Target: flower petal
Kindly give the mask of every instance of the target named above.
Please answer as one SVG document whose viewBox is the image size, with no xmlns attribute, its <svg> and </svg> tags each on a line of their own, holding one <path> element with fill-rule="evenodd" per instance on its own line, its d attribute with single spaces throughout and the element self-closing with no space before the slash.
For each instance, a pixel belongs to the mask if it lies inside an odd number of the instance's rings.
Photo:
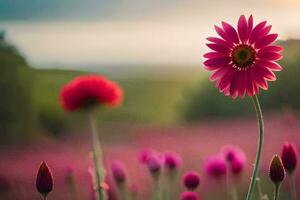
<svg viewBox="0 0 300 200">
<path fill-rule="evenodd" d="M 257 41 L 257 39 L 261 36 L 261 32 L 265 26 L 267 22 L 265 21 L 262 22 L 255 26 L 251 33 L 249 37 L 249 43 L 252 44 Z"/>
<path fill-rule="evenodd" d="M 216 67 L 222 67 L 227 65 L 231 60 L 231 58 L 227 57 L 218 57 L 216 58 L 212 58 L 205 61 L 204 64 L 205 66 Z"/>
<path fill-rule="evenodd" d="M 238 91 L 239 81 L 239 71 L 237 71 L 233 77 L 230 85 L 230 94 L 234 100 L 238 95 Z"/>
<path fill-rule="evenodd" d="M 242 42 L 246 42 L 248 38 L 248 26 L 246 18 L 244 15 L 241 15 L 238 22 L 238 31 L 239 37 Z"/>
<path fill-rule="evenodd" d="M 258 58 L 262 59 L 263 60 L 276 61 L 281 59 L 282 57 L 282 55 L 276 52 L 261 52 L 257 54 Z"/>
<path fill-rule="evenodd" d="M 267 67 L 272 70 L 275 71 L 281 71 L 282 69 L 282 67 L 277 63 L 271 61 L 263 60 L 257 60 L 257 64 L 263 66 Z"/>
<path fill-rule="evenodd" d="M 235 29 L 229 24 L 225 22 L 222 22 L 222 25 L 224 30 L 228 37 L 229 35 L 230 39 L 232 42 L 237 44 L 238 42 L 239 44 L 239 38 L 237 33 Z"/>
<path fill-rule="evenodd" d="M 249 38 L 251 31 L 252 33 L 253 25 L 253 17 L 251 14 L 248 19 L 248 36 Z"/>
<path fill-rule="evenodd" d="M 226 88 L 230 86 L 230 83 L 233 77 L 236 72 L 236 70 L 232 68 L 229 69 L 231 70 L 228 70 L 226 74 L 222 77 L 218 83 L 217 87 L 218 87 L 220 92 L 223 92 Z"/>
<path fill-rule="evenodd" d="M 225 32 L 223 29 L 215 25 L 216 26 L 214 26 L 216 31 L 219 35 L 220 36 L 226 41 L 232 45 L 233 45 L 233 43 L 230 39 L 230 38 Z"/>
<path fill-rule="evenodd" d="M 264 66 L 260 65 L 257 64 L 257 67 L 260 72 L 266 80 L 270 81 L 274 81 L 276 80 L 276 76 L 271 70 Z"/>
<path fill-rule="evenodd" d="M 229 67 L 222 67 L 220 68 L 213 73 L 210 77 L 210 80 L 213 81 L 217 80 L 223 77 L 230 69 Z"/>
<path fill-rule="evenodd" d="M 229 47 L 229 48 L 233 47 L 233 44 L 232 43 L 228 43 L 228 42 L 222 39 L 214 37 L 208 37 L 207 40 L 216 44 L 218 44 Z"/>
<path fill-rule="evenodd" d="M 260 54 L 268 52 L 279 52 L 283 50 L 284 49 L 280 46 L 276 45 L 271 45 L 273 46 L 267 46 L 263 48 L 261 48 L 258 52 L 258 54 Z"/>
<path fill-rule="evenodd" d="M 217 52 L 224 53 L 228 53 L 230 52 L 230 48 L 227 47 L 219 44 L 209 43 L 210 44 L 206 44 L 209 48 Z"/>
<path fill-rule="evenodd" d="M 225 57 L 229 54 L 227 54 L 216 52 L 210 52 L 203 55 L 204 58 L 212 58 L 221 57 Z"/>
<path fill-rule="evenodd" d="M 271 44 L 277 39 L 278 35 L 279 34 L 271 34 L 267 35 L 258 40 L 255 44 L 255 47 L 259 49 L 260 48 L 267 46 Z"/>
</svg>

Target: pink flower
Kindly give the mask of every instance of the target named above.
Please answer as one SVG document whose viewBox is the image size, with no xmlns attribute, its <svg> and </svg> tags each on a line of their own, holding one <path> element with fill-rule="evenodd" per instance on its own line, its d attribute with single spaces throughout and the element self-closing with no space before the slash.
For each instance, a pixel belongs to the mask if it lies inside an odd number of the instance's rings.
<svg viewBox="0 0 300 200">
<path fill-rule="evenodd" d="M 189 171 L 185 173 L 183 177 L 183 182 L 185 187 L 189 190 L 194 190 L 199 186 L 200 182 L 200 175 L 195 171 Z"/>
<path fill-rule="evenodd" d="M 168 152 L 164 154 L 165 158 L 165 162 L 164 162 L 167 169 L 171 170 L 175 170 L 179 168 L 181 164 L 182 160 L 180 156 L 178 156 L 180 155 L 174 152 Z"/>
<path fill-rule="evenodd" d="M 161 157 L 157 154 L 153 154 L 151 155 L 150 155 L 146 163 L 147 166 L 152 175 L 156 175 L 155 176 L 159 174 L 163 163 L 163 161 L 162 157 Z"/>
<path fill-rule="evenodd" d="M 206 44 L 212 51 L 203 56 L 207 59 L 204 63 L 206 69 L 213 72 L 210 78 L 212 81 L 216 81 L 216 87 L 227 96 L 231 95 L 234 98 L 238 97 L 243 98 L 247 92 L 250 97 L 259 93 L 259 88 L 266 90 L 268 87 L 267 81 L 275 81 L 276 77 L 273 71 L 279 71 L 283 68 L 275 62 L 282 58 L 280 52 L 283 48 L 272 43 L 277 39 L 278 34 L 270 34 L 271 25 L 267 25 L 266 20 L 253 27 L 253 19 L 252 15 L 247 19 L 243 14 L 239 19 L 237 29 L 225 22 L 222 22 L 222 28 L 215 26 L 215 30 L 221 38 L 213 37 L 206 38 L 210 43 Z"/>
<path fill-rule="evenodd" d="M 49 168 L 48 165 L 44 162 L 43 161 L 39 168 L 36 179 L 36 187 L 39 193 L 43 195 L 45 198 L 48 194 L 48 193 L 52 191 L 54 183 L 53 182 L 53 178 L 52 173 Z"/>
<path fill-rule="evenodd" d="M 115 183 L 121 184 L 125 182 L 126 180 L 127 174 L 125 165 L 122 162 L 118 161 L 114 161 L 111 166 L 112 173 L 115 181 L 117 182 Z"/>
<path fill-rule="evenodd" d="M 186 191 L 188 192 L 183 192 L 180 197 L 180 200 L 200 200 L 200 199 L 197 194 L 196 192 Z"/>
<path fill-rule="evenodd" d="M 71 112 L 77 110 L 92 107 L 96 105 L 102 105 L 117 106 L 121 103 L 123 94 L 122 90 L 116 83 L 111 81 L 107 79 L 103 76 L 97 75 L 83 75 L 74 79 L 65 85 L 62 89 L 60 93 L 60 99 L 62 107 L 67 111 Z"/>
<path fill-rule="evenodd" d="M 217 156 L 213 156 L 209 157 L 205 165 L 205 170 L 207 174 L 208 175 L 217 179 L 219 179 L 226 175 L 227 170 L 226 167 L 226 162 L 224 158 L 219 155 L 215 155 Z"/>
<path fill-rule="evenodd" d="M 245 153 L 239 148 L 234 146 L 228 145 L 224 147 L 223 146 L 222 153 L 225 159 L 229 165 L 231 172 L 235 175 L 239 175 L 243 170 L 246 162 L 246 158 Z"/>
<path fill-rule="evenodd" d="M 295 147 L 291 144 L 287 142 L 283 145 L 282 149 L 281 158 L 284 166 L 286 170 L 289 174 L 292 174 L 296 168 L 297 166 L 297 156 Z"/>
</svg>

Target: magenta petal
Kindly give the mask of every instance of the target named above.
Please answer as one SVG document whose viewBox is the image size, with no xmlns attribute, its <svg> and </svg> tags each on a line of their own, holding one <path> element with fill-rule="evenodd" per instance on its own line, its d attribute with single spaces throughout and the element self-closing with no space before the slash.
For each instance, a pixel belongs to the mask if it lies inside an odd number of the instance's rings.
<svg viewBox="0 0 300 200">
<path fill-rule="evenodd" d="M 229 24 L 225 22 L 222 22 L 222 25 L 225 32 L 232 42 L 237 43 L 235 44 L 239 43 L 239 38 L 237 33 L 235 29 Z"/>
<path fill-rule="evenodd" d="M 253 28 L 253 17 L 251 14 L 248 19 L 248 36 L 249 36 Z"/>
<path fill-rule="evenodd" d="M 248 38 L 248 26 L 247 21 L 244 15 L 241 15 L 238 22 L 238 31 L 239 37 L 242 42 L 246 42 Z"/>
<path fill-rule="evenodd" d="M 270 26 L 267 26 L 261 30 L 261 34 L 262 36 L 267 35 L 270 31 L 272 27 L 272 25 L 268 25 Z"/>
<path fill-rule="evenodd" d="M 227 65 L 231 60 L 231 58 L 227 57 L 216 57 L 218 58 L 213 58 L 209 59 L 204 62 L 204 65 L 212 67 L 222 67 Z"/>
<path fill-rule="evenodd" d="M 258 58 L 262 59 L 263 60 L 276 61 L 281 59 L 282 57 L 282 55 L 278 53 L 274 52 L 262 52 L 257 54 Z"/>
<path fill-rule="evenodd" d="M 271 34 L 267 35 L 258 40 L 255 44 L 255 47 L 259 49 L 260 48 L 270 45 L 272 43 L 277 39 L 278 35 L 279 34 Z"/>
<path fill-rule="evenodd" d="M 228 86 L 229 88 L 229 85 L 236 71 L 232 68 L 230 68 L 230 70 L 221 78 L 219 83 L 218 86 L 220 92 L 223 92 Z"/>
<path fill-rule="evenodd" d="M 211 58 L 222 57 L 226 57 L 227 55 L 227 54 L 216 52 L 210 52 L 203 55 L 204 58 Z"/>
<path fill-rule="evenodd" d="M 222 39 L 214 37 L 208 37 L 207 40 L 216 44 L 218 44 L 229 47 L 230 48 L 234 45 L 232 43 L 228 43 L 228 42 Z"/>
<path fill-rule="evenodd" d="M 244 98 L 245 94 L 246 86 L 247 85 L 246 82 L 245 74 L 248 72 L 244 71 L 239 71 L 238 84 L 238 91 L 240 98 Z"/>
<path fill-rule="evenodd" d="M 282 67 L 277 63 L 269 61 L 263 60 L 258 60 L 257 63 L 258 65 L 267 67 L 272 70 L 275 71 L 281 71 L 282 69 Z"/>
<path fill-rule="evenodd" d="M 263 48 L 258 51 L 258 54 L 262 54 L 268 52 L 279 52 L 283 50 L 284 49 L 280 46 L 274 45 L 272 46 L 267 46 Z"/>
<path fill-rule="evenodd" d="M 261 35 L 261 31 L 265 26 L 267 22 L 265 21 L 262 22 L 255 26 L 250 35 L 249 39 L 249 43 L 252 44 L 257 41 L 257 40 Z"/>
<path fill-rule="evenodd" d="M 227 47 L 222 45 L 209 43 L 210 44 L 206 44 L 209 48 L 217 52 L 224 53 L 228 53 L 230 52 L 230 48 Z"/>
<path fill-rule="evenodd" d="M 269 69 L 267 67 L 261 66 L 257 64 L 257 67 L 260 72 L 266 80 L 273 81 L 277 80 L 276 79 L 276 77 L 274 73 Z"/>
<path fill-rule="evenodd" d="M 210 77 L 210 80 L 213 81 L 217 80 L 224 76 L 230 69 L 229 67 L 224 67 L 220 68 L 213 73 Z"/>
<path fill-rule="evenodd" d="M 223 29 L 215 25 L 216 26 L 214 26 L 216 31 L 219 35 L 220 36 L 226 41 L 230 43 L 230 44 L 234 44 L 233 43 L 224 31 Z"/>
<path fill-rule="evenodd" d="M 237 71 L 233 77 L 230 85 L 230 93 L 233 99 L 235 99 L 238 95 L 239 78 L 239 72 Z"/>
</svg>

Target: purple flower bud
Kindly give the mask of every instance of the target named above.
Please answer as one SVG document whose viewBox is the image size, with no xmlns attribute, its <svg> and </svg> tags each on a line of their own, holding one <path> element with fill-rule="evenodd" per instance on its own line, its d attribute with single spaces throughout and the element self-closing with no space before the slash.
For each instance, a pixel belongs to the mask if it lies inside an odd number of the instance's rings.
<svg viewBox="0 0 300 200">
<path fill-rule="evenodd" d="M 205 170 L 207 174 L 208 175 L 215 178 L 219 179 L 226 175 L 227 170 L 226 167 L 226 162 L 224 158 L 218 155 L 216 156 L 211 156 L 207 161 L 205 166 Z"/>
<path fill-rule="evenodd" d="M 45 162 L 42 162 L 40 166 L 37 174 L 36 183 L 36 187 L 39 193 L 43 195 L 43 196 L 47 196 L 48 193 L 52 191 L 53 187 L 53 177 L 51 172 L 49 168 Z"/>
<path fill-rule="evenodd" d="M 288 173 L 288 174 L 292 174 L 296 168 L 297 166 L 297 156 L 295 147 L 291 144 L 286 142 L 283 146 L 282 149 L 281 157 L 284 167 Z"/>
<path fill-rule="evenodd" d="M 183 192 L 180 197 L 180 200 L 200 200 L 200 199 L 197 194 L 196 192 L 186 191 L 188 192 Z"/>
<path fill-rule="evenodd" d="M 145 149 L 140 152 L 139 157 L 139 161 L 144 164 L 147 164 L 148 158 L 153 154 L 154 154 L 158 153 L 154 150 L 150 148 L 146 149 Z"/>
<path fill-rule="evenodd" d="M 246 158 L 245 153 L 239 148 L 234 146 L 228 145 L 222 148 L 222 154 L 223 154 L 225 159 L 229 165 L 231 171 L 233 175 L 238 175 L 243 171 L 245 163 L 246 163 Z"/>
<path fill-rule="evenodd" d="M 200 183 L 200 175 L 195 171 L 189 171 L 185 173 L 183 177 L 183 182 L 185 187 L 189 190 L 195 190 L 198 186 Z"/>
<path fill-rule="evenodd" d="M 126 170 L 127 171 L 125 166 L 122 162 L 118 161 L 114 161 L 116 162 L 113 162 L 111 168 L 114 179 L 117 182 L 115 183 L 121 184 L 125 182 L 126 180 L 127 174 Z"/>
<path fill-rule="evenodd" d="M 282 182 L 285 176 L 284 166 L 283 165 L 281 159 L 278 155 L 274 155 L 272 159 L 269 170 L 269 176 L 272 182 L 277 186 Z"/>
<path fill-rule="evenodd" d="M 169 152 L 165 153 L 165 165 L 167 169 L 171 170 L 175 170 L 179 168 L 181 164 L 182 160 L 180 156 L 177 153 L 173 152 Z"/>
<path fill-rule="evenodd" d="M 161 156 L 157 154 L 152 154 L 152 156 L 151 154 L 147 160 L 147 164 L 146 162 L 148 168 L 152 175 L 158 175 L 161 169 L 162 163 L 163 165 L 163 160 Z"/>
</svg>

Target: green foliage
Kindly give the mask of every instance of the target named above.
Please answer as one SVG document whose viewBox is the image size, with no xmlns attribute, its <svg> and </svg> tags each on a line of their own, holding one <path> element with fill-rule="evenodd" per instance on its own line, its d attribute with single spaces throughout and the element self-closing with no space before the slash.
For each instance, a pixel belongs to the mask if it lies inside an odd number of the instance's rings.
<svg viewBox="0 0 300 200">
<path fill-rule="evenodd" d="M 11 46 L 5 42 L 4 37 L 1 37 L 0 42 L 0 115 L 0 136 L 1 140 L 0 143 L 7 143 L 30 138 L 36 133 L 36 118 L 32 101 L 31 90 L 34 78 L 33 70 L 30 69 L 25 59 Z"/>
<path fill-rule="evenodd" d="M 283 53 L 284 57 L 280 63 L 283 68 L 282 72 L 276 72 L 278 80 L 274 82 L 269 82 L 269 89 L 266 91 L 260 91 L 259 99 L 260 99 L 264 111 L 272 110 L 273 111 L 279 110 L 285 107 L 294 110 L 300 110 L 300 81 L 299 77 L 300 71 L 300 40 L 289 40 L 280 42 L 280 43 L 285 49 Z M 183 110 L 183 118 L 189 121 L 193 121 L 208 117 L 222 117 L 246 115 L 253 112 L 250 98 L 246 98 L 243 100 L 238 99 L 234 100 L 219 93 L 212 83 L 206 78 L 200 81 L 200 83 L 187 94 L 186 98 L 188 101 Z"/>
<path fill-rule="evenodd" d="M 170 123 L 174 122 L 179 118 L 176 106 L 182 101 L 182 94 L 183 90 L 191 85 L 191 78 L 188 79 L 185 75 L 178 76 L 174 75 L 162 76 L 158 78 L 151 75 L 147 77 L 134 77 L 128 78 L 116 77 L 108 77 L 112 80 L 117 81 L 124 90 L 124 101 L 121 107 L 117 108 L 101 108 L 98 113 L 98 116 L 102 122 L 143 123 Z M 69 113 L 65 113 L 62 109 L 59 103 L 59 92 L 62 86 L 75 77 L 81 74 L 85 74 L 82 72 L 55 70 L 36 70 L 36 83 L 34 87 L 34 101 L 37 109 L 40 122 L 42 127 L 52 133 L 59 134 L 69 128 L 75 128 L 85 123 L 86 118 L 83 112 Z"/>
</svg>

